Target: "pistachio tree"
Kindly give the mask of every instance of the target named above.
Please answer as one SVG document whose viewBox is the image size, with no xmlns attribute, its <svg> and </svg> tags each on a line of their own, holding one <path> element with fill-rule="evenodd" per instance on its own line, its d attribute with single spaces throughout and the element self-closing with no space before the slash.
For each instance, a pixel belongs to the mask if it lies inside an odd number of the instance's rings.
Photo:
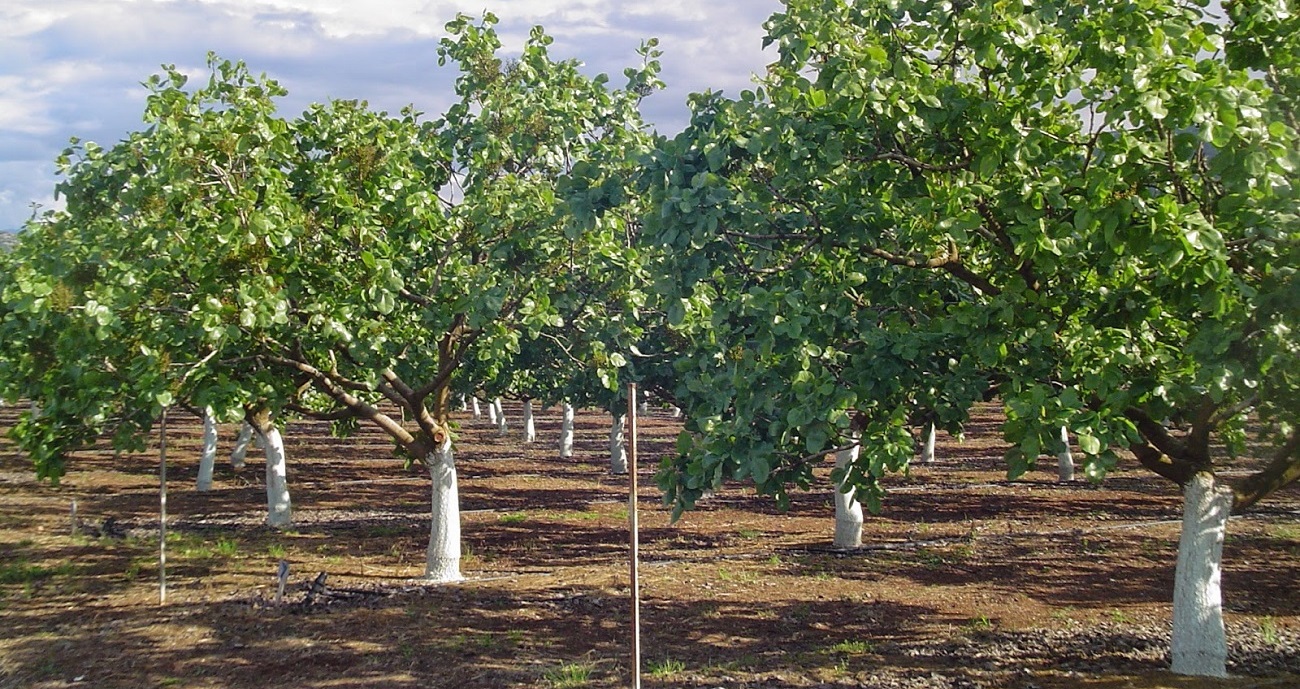
<svg viewBox="0 0 1300 689">
<path fill-rule="evenodd" d="M 66 252 L 16 283 L 10 311 L 39 310 L 41 334 L 62 343 L 58 319 L 76 317 L 86 333 L 42 360 L 61 375 L 85 378 L 84 386 L 57 385 L 57 393 L 69 399 L 68 418 L 94 426 L 76 399 L 108 399 L 136 414 L 134 430 L 146 429 L 159 408 L 178 398 L 230 420 L 243 416 L 257 429 L 273 429 L 270 418 L 293 414 L 335 421 L 341 430 L 372 422 L 390 435 L 400 455 L 426 466 L 432 479 L 432 514 L 426 573 L 435 582 L 460 579 L 459 515 L 450 410 L 453 391 L 468 392 L 476 382 L 460 376 L 468 361 L 488 370 L 509 365 L 522 340 L 547 335 L 559 341 L 588 327 L 574 304 L 601 298 L 582 291 L 583 275 L 619 272 L 629 260 L 623 229 L 611 218 L 575 220 L 561 190 L 574 168 L 625 162 L 647 142 L 636 107 L 655 80 L 653 62 L 631 70 L 628 90 L 610 89 L 604 76 L 587 77 L 576 62 L 550 59 L 548 36 L 537 27 L 516 59 L 503 58 L 491 14 L 478 23 L 463 15 L 450 23 L 439 57 L 459 69 L 455 101 L 441 117 L 428 121 L 410 107 L 394 118 L 351 100 L 313 106 L 292 121 L 278 116 L 273 100 L 284 92 L 273 80 L 252 75 L 242 64 L 212 59 L 212 80 L 191 92 L 174 68 L 151 80 L 146 130 L 107 150 L 87 144 L 70 153 L 66 185 L 85 189 L 88 198 L 37 224 L 56 246 L 75 236 L 75 260 Z M 69 443 L 50 443 L 46 472 L 56 476 Z M 113 373 L 117 390 L 87 378 Z"/>
<path fill-rule="evenodd" d="M 1297 217 L 1296 3 L 1229 3 L 1222 17 L 1191 1 L 1138 0 L 954 3 L 919 0 L 791 0 L 766 25 L 779 56 L 755 89 L 732 100 L 713 93 L 695 97 L 689 128 L 648 157 L 644 188 L 653 198 L 643 240 L 673 257 L 674 267 L 657 286 L 686 353 L 677 361 L 677 398 L 688 414 L 678 457 L 666 463 L 660 481 L 680 511 L 722 478 L 746 478 L 780 498 L 791 485 L 806 485 L 827 456 L 857 445 L 861 453 L 832 475 L 878 509 L 881 477 L 913 455 L 909 409 L 930 409 L 941 427 L 958 430 L 974 401 L 998 398 L 1005 409 L 1009 475 L 1018 477 L 1060 446 L 1063 428 L 1077 439 L 1083 471 L 1095 481 L 1120 462 L 1138 462 L 1184 491 L 1185 515 L 1175 583 L 1173 669 L 1186 674 L 1223 675 L 1226 655 L 1219 586 L 1224 521 L 1300 477 L 1300 323 L 1300 221 Z M 1232 479 L 1218 473 L 1244 446 L 1248 426 L 1255 431 L 1256 469 Z"/>
</svg>

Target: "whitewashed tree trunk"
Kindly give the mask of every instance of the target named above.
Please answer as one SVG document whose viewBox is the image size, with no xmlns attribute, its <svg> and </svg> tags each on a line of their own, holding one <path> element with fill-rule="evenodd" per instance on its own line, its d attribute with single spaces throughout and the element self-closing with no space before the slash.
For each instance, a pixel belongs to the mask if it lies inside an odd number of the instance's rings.
<svg viewBox="0 0 1300 689">
<path fill-rule="evenodd" d="M 506 434 L 508 431 L 507 420 L 503 408 L 502 400 L 498 397 L 493 402 L 495 420 L 499 434 Z"/>
<path fill-rule="evenodd" d="M 461 394 L 462 395 L 458 395 L 458 403 L 459 411 L 464 412 L 468 410 L 468 403 L 465 395 Z"/>
<path fill-rule="evenodd" d="M 487 411 L 489 423 L 494 426 L 498 426 L 497 402 L 489 400 L 487 404 Z"/>
<path fill-rule="evenodd" d="M 850 488 L 845 492 L 845 483 L 835 486 L 834 494 L 835 508 L 835 523 L 834 546 L 840 548 L 860 548 L 863 522 L 863 513 L 861 505 L 856 499 L 854 489 Z M 859 455 L 860 447 L 856 443 L 853 447 L 836 453 L 836 467 L 842 469 L 853 463 Z"/>
<path fill-rule="evenodd" d="M 254 430 L 250 424 L 243 422 L 237 436 L 230 457 L 231 467 L 236 470 L 242 470 L 245 466 L 246 455 L 248 448 L 254 437 Z"/>
<path fill-rule="evenodd" d="M 214 469 L 218 439 L 217 426 L 212 407 L 206 407 L 203 411 L 203 427 L 202 444 L 196 487 L 199 492 L 208 492 L 212 490 Z"/>
<path fill-rule="evenodd" d="M 625 444 L 624 431 L 626 423 L 626 415 L 617 415 L 613 417 L 609 438 L 610 460 L 611 472 L 615 474 L 625 474 L 629 472 L 627 450 Z"/>
<path fill-rule="evenodd" d="M 454 582 L 463 579 L 460 572 L 461 542 L 457 477 L 452 446 L 449 437 L 432 453 L 426 458 L 432 482 L 431 513 L 431 528 L 426 560 L 425 578 L 436 583 Z"/>
<path fill-rule="evenodd" d="M 481 418 L 481 410 L 480 403 L 479 399 L 474 395 L 471 399 L 471 403 L 472 415 L 475 420 Z"/>
<path fill-rule="evenodd" d="M 1060 436 L 1061 448 L 1058 453 L 1058 480 L 1061 482 L 1070 482 L 1074 480 L 1075 474 L 1075 464 L 1071 453 L 1068 428 L 1063 425 L 1060 430 Z"/>
<path fill-rule="evenodd" d="M 534 414 L 534 405 L 532 399 L 526 399 L 523 404 L 524 443 L 533 443 L 536 439 L 536 432 Z"/>
<path fill-rule="evenodd" d="M 564 458 L 568 458 L 573 455 L 574 433 L 574 407 L 566 401 L 563 405 L 563 413 L 561 429 L 560 448 L 560 457 Z"/>
<path fill-rule="evenodd" d="M 1226 677 L 1227 647 L 1222 608 L 1221 577 L 1222 551 L 1227 522 L 1234 499 L 1231 490 L 1217 484 L 1213 473 L 1203 472 L 1195 475 L 1184 489 L 1184 512 L 1175 575 L 1171 667 L 1172 672 L 1186 675 Z"/>
<path fill-rule="evenodd" d="M 935 457 L 936 425 L 932 421 L 927 423 L 924 430 L 925 436 L 920 461 L 924 464 L 934 463 Z"/>
<path fill-rule="evenodd" d="M 682 413 L 680 408 L 674 405 L 670 409 L 670 418 L 676 419 L 681 418 Z"/>
<path fill-rule="evenodd" d="M 273 424 L 260 430 L 266 458 L 266 487 L 268 510 L 267 525 L 278 528 L 290 526 L 292 521 L 292 507 L 287 482 L 287 463 L 283 441 L 280 431 Z"/>
</svg>

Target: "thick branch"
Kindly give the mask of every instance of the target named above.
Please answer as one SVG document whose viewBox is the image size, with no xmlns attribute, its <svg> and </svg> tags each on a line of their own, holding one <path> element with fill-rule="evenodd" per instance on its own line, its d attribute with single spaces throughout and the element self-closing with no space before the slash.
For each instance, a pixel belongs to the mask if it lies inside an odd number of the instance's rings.
<svg viewBox="0 0 1300 689">
<path fill-rule="evenodd" d="M 1134 444 L 1130 449 L 1142 465 L 1151 471 L 1182 486 L 1191 480 L 1195 472 L 1191 469 L 1191 465 L 1181 462 L 1176 462 L 1157 449 L 1147 444 Z"/>
<path fill-rule="evenodd" d="M 1262 499 L 1300 479 L 1300 429 L 1293 431 L 1287 441 L 1279 448 L 1270 464 L 1263 470 L 1246 478 L 1232 486 L 1234 497 L 1233 513 L 1240 513 L 1253 506 Z"/>
<path fill-rule="evenodd" d="M 364 401 L 350 394 L 346 389 L 327 374 L 304 362 L 280 357 L 267 357 L 271 362 L 292 368 L 305 374 L 311 378 L 317 389 L 352 411 L 355 416 L 372 421 L 416 456 L 423 456 L 423 452 L 414 447 L 416 439 L 399 423 Z"/>
<path fill-rule="evenodd" d="M 1130 408 L 1125 411 L 1125 416 L 1135 423 L 1139 432 L 1156 450 L 1173 460 L 1184 460 L 1188 458 L 1188 452 L 1185 443 L 1169 433 L 1168 429 L 1141 410 L 1136 408 Z M 1204 470 L 1210 467 L 1199 467 Z"/>
</svg>

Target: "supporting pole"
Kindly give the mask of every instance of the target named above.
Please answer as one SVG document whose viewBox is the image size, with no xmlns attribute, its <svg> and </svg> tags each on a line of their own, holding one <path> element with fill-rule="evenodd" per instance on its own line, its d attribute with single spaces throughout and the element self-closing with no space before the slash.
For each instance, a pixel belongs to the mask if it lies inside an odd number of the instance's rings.
<svg viewBox="0 0 1300 689">
<path fill-rule="evenodd" d="M 167 446 L 166 435 L 167 409 L 163 408 L 160 425 L 160 519 L 159 542 L 159 605 L 165 605 L 167 584 L 166 577 L 166 552 L 165 548 L 167 515 L 167 475 L 166 452 Z"/>
<path fill-rule="evenodd" d="M 640 605 L 639 575 L 639 529 L 638 525 L 637 440 L 638 435 L 637 416 L 637 388 L 635 383 L 630 383 L 628 396 L 629 400 L 628 418 L 629 428 L 629 471 L 630 481 L 628 514 L 630 535 L 630 589 L 632 600 L 632 689 L 640 689 L 641 685 Z"/>
</svg>

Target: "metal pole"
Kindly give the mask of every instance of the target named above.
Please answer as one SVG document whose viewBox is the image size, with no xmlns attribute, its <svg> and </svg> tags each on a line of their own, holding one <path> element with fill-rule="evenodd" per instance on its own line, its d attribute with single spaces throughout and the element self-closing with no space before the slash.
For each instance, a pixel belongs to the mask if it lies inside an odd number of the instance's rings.
<svg viewBox="0 0 1300 689">
<path fill-rule="evenodd" d="M 637 463 L 637 388 L 635 383 L 629 383 L 629 443 L 630 483 L 628 512 L 629 518 L 631 560 L 630 565 L 630 585 L 632 601 L 632 689 L 640 689 L 641 685 L 640 603 L 639 578 L 639 548 Z"/>
<path fill-rule="evenodd" d="M 166 604 L 166 553 L 165 548 L 167 513 L 166 436 L 167 409 L 163 408 L 160 425 L 160 519 L 159 552 L 159 602 L 160 606 Z"/>
</svg>

